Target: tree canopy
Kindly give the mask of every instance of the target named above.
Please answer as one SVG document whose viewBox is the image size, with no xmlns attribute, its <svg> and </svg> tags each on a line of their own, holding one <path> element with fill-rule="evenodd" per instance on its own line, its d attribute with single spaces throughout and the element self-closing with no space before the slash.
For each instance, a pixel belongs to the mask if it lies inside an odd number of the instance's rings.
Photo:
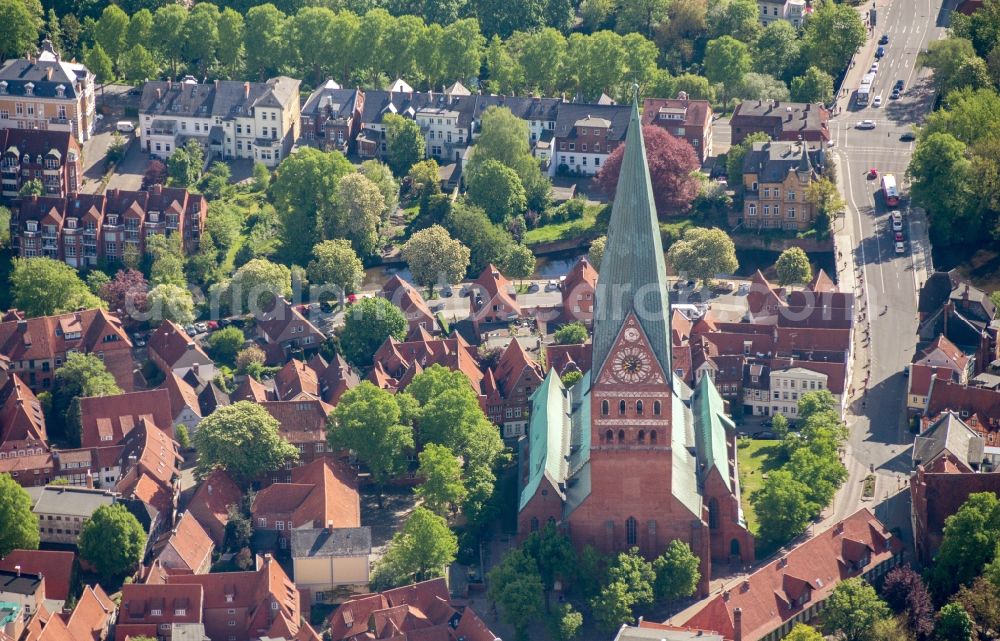
<svg viewBox="0 0 1000 641">
<path fill-rule="evenodd" d="M 457 536 L 448 528 L 445 519 L 422 507 L 416 507 L 400 531 L 395 534 L 389 544 L 385 554 L 376 567 L 373 583 L 380 588 L 389 587 L 427 580 L 444 574 L 448 565 L 453 562 L 458 550 Z"/>
<path fill-rule="evenodd" d="M 73 267 L 59 260 L 45 257 L 33 257 L 31 258 L 14 258 L 10 281 L 13 304 L 29 317 L 53 315 L 82 308 L 102 307 L 102 301 L 92 293 Z"/>
<path fill-rule="evenodd" d="M 778 276 L 779 285 L 804 284 L 812 280 L 812 272 L 808 256 L 800 247 L 791 247 L 780 254 L 775 266 Z"/>
<path fill-rule="evenodd" d="M 722 229 L 690 228 L 685 231 L 683 238 L 675 242 L 667 252 L 667 258 L 678 273 L 687 275 L 687 277 L 706 282 L 717 276 L 734 273 L 738 267 L 734 244 L 731 238 Z"/>
<path fill-rule="evenodd" d="M 231 405 L 218 408 L 201 422 L 194 437 L 195 446 L 198 451 L 197 472 L 200 477 L 204 477 L 217 467 L 224 469 L 239 483 L 244 487 L 260 474 L 272 471 L 298 459 L 298 450 L 280 435 L 278 421 L 260 405 L 246 401 L 240 401 Z"/>
<path fill-rule="evenodd" d="M 121 577 L 131 572 L 142 559 L 146 541 L 146 534 L 139 522 L 123 504 L 101 505 L 82 526 L 78 543 L 81 558 L 94 565 L 99 573 L 106 576 Z"/>
<path fill-rule="evenodd" d="M 4 557 L 15 549 L 37 549 L 40 541 L 38 517 L 32 510 L 33 504 L 31 497 L 8 473 L 1 473 L 0 478 L 0 520 L 4 525 L 0 530 L 0 557 Z"/>
<path fill-rule="evenodd" d="M 437 284 L 448 284 L 460 282 L 467 271 L 471 254 L 469 248 L 451 236 L 446 229 L 437 224 L 414 233 L 401 249 L 403 255 L 416 282 L 425 286 L 432 287 Z"/>
<path fill-rule="evenodd" d="M 345 321 L 340 341 L 344 354 L 348 361 L 360 367 L 367 367 L 371 362 L 372 355 L 390 335 L 399 340 L 404 339 L 407 329 L 407 322 L 401 311 L 387 299 L 380 297 L 364 298 L 350 306 L 345 313 Z"/>
</svg>

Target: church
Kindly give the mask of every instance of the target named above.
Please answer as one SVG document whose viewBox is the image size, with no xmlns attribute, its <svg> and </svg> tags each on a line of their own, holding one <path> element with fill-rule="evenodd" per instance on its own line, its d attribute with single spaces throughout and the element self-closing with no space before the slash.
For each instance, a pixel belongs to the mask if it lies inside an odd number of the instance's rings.
<svg viewBox="0 0 1000 641">
<path fill-rule="evenodd" d="M 552 368 L 531 399 L 530 428 L 521 452 L 518 534 L 521 538 L 551 522 L 567 533 L 577 548 L 590 545 L 606 554 L 637 547 L 649 560 L 661 554 L 674 538 L 688 543 L 701 560 L 701 594 L 707 594 L 712 562 L 744 564 L 754 559 L 754 541 L 741 511 L 735 428 L 710 377 L 703 375 L 693 391 L 677 377 L 671 365 L 671 328 L 665 263 L 637 102 L 634 102 L 595 297 L 591 371 L 568 390 Z"/>
</svg>

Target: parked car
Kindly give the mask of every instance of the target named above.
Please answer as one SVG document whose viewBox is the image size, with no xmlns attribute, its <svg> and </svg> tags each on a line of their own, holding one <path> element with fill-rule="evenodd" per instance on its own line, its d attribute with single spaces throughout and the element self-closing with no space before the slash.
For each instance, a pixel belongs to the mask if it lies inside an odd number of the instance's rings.
<svg viewBox="0 0 1000 641">
<path fill-rule="evenodd" d="M 870 73 L 878 73 L 879 63 L 880 62 L 876 61 L 874 62 L 873 62 L 870 68 Z"/>
<path fill-rule="evenodd" d="M 209 331 L 210 330 L 215 330 L 219 328 L 220 327 L 220 323 L 216 321 L 212 320 L 210 320 L 205 323 Z"/>
<path fill-rule="evenodd" d="M 446 298 L 453 297 L 454 291 L 451 285 L 444 285 L 440 290 L 441 296 Z"/>
<path fill-rule="evenodd" d="M 900 95 L 901 95 L 899 90 L 898 89 L 894 89 L 889 97 L 894 100 L 899 99 Z"/>
<path fill-rule="evenodd" d="M 770 431 L 763 431 L 754 435 L 754 439 L 769 440 L 774 440 L 777 438 L 776 434 Z"/>
<path fill-rule="evenodd" d="M 879 43 L 881 45 L 885 45 L 889 43 L 889 37 L 887 34 L 883 34 L 880 38 Z"/>
<path fill-rule="evenodd" d="M 915 140 L 915 134 L 911 131 L 907 131 L 900 136 L 899 140 L 906 142 Z"/>
<path fill-rule="evenodd" d="M 885 49 L 883 46 L 879 46 L 877 49 L 875 56 L 878 59 L 882 58 L 885 54 Z"/>
<path fill-rule="evenodd" d="M 904 253 L 905 251 L 905 246 L 903 242 L 899 241 L 895 243 L 895 253 L 900 254 Z"/>
<path fill-rule="evenodd" d="M 872 103 L 873 107 L 877 108 L 881 106 L 883 101 L 881 94 L 879 94 L 874 98 Z"/>
<path fill-rule="evenodd" d="M 856 126 L 857 129 L 872 130 L 876 128 L 876 122 L 870 119 L 866 119 L 859 122 Z"/>
<path fill-rule="evenodd" d="M 902 231 L 903 227 L 902 222 L 902 214 L 897 210 L 893 210 L 890 214 L 891 219 L 892 223 L 892 229 L 895 231 Z"/>
<path fill-rule="evenodd" d="M 185 331 L 189 336 L 193 337 L 197 334 L 197 330 L 193 324 L 189 324 L 184 327 Z"/>
<path fill-rule="evenodd" d="M 903 242 L 904 238 L 903 237 L 903 233 L 900 231 L 896 231 L 894 237 L 895 242 Z"/>
<path fill-rule="evenodd" d="M 527 292 L 530 293 L 534 293 L 539 291 L 540 287 L 538 283 L 536 282 L 532 282 L 528 285 Z"/>
<path fill-rule="evenodd" d="M 208 328 L 207 323 L 203 322 L 198 322 L 194 324 L 195 329 L 200 333 L 208 332 Z"/>
<path fill-rule="evenodd" d="M 547 282 L 545 287 L 545 291 L 548 292 L 558 291 L 559 287 L 559 281 L 554 279 Z"/>
</svg>

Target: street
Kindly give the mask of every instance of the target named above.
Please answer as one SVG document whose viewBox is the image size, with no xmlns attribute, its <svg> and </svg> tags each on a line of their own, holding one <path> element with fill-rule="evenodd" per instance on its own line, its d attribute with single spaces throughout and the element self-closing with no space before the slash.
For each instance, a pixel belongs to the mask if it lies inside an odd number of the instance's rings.
<svg viewBox="0 0 1000 641">
<path fill-rule="evenodd" d="M 917 56 L 932 40 L 943 37 L 942 0 L 893 0 L 878 4 L 878 19 L 869 39 L 857 55 L 838 100 L 838 114 L 830 123 L 838 169 L 838 182 L 847 204 L 847 215 L 836 222 L 837 265 L 842 288 L 857 294 L 857 322 L 852 396 L 847 419 L 850 434 L 845 457 L 850 475 L 827 518 L 834 523 L 870 502 L 861 499 L 863 480 L 873 470 L 876 476 L 875 504 L 904 488 L 903 480 L 910 472 L 910 448 L 913 436 L 906 427 L 906 381 L 902 370 L 915 353 L 917 320 L 917 292 L 932 268 L 924 213 L 908 208 L 905 172 L 915 143 L 900 140 L 900 136 L 922 122 L 933 106 L 934 95 L 929 70 L 916 67 Z M 872 95 L 882 95 L 883 107 L 853 105 L 854 91 L 869 68 L 882 33 L 888 36 Z M 904 197 L 898 207 L 887 208 L 880 192 L 880 177 L 893 173 Z M 890 209 L 899 209 L 903 214 L 904 252 L 897 254 L 889 216 Z M 890 526 L 906 528 L 909 510 L 893 509 Z M 904 90 L 898 101 L 888 98 L 897 79 L 904 82 Z M 876 120 L 875 130 L 859 130 L 855 125 L 863 119 Z M 879 178 L 868 179 L 867 173 L 874 168 Z"/>
</svg>

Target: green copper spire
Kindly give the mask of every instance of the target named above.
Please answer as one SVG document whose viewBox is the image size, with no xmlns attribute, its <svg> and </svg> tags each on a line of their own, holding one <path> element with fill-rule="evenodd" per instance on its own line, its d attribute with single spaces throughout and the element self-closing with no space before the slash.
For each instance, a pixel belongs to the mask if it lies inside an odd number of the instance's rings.
<svg viewBox="0 0 1000 641">
<path fill-rule="evenodd" d="M 633 100 L 632 109 L 609 227 L 605 252 L 600 267 L 595 303 L 593 346 L 593 372 L 600 371 L 628 315 L 634 312 L 651 345 L 652 350 L 669 381 L 672 372 L 670 345 L 670 314 L 667 297 L 667 282 L 663 251 L 636 96 Z"/>
</svg>

